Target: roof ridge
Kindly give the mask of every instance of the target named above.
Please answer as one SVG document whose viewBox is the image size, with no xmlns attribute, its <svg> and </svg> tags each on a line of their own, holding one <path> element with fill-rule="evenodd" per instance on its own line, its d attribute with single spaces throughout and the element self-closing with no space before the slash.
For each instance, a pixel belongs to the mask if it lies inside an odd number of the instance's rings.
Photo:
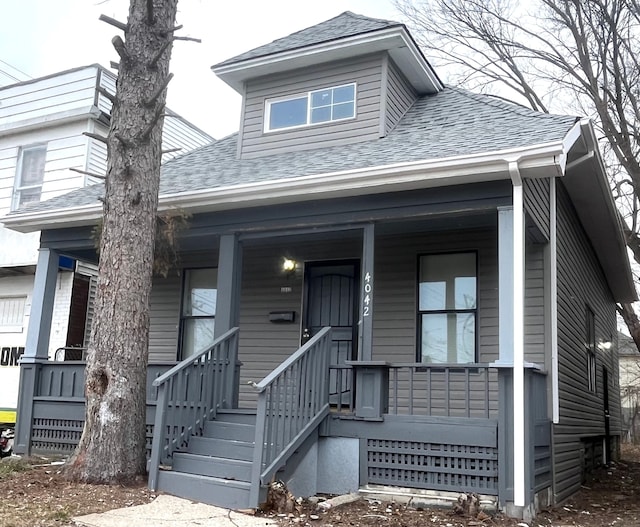
<svg viewBox="0 0 640 527">
<path fill-rule="evenodd" d="M 448 89 L 458 92 L 462 96 L 486 105 L 500 108 L 514 113 L 518 115 L 529 117 L 536 117 L 549 118 L 560 117 L 565 118 L 570 117 L 579 118 L 573 115 L 552 113 L 535 110 L 517 102 L 487 94 L 474 92 L 468 89 L 457 86 L 447 86 Z"/>
</svg>

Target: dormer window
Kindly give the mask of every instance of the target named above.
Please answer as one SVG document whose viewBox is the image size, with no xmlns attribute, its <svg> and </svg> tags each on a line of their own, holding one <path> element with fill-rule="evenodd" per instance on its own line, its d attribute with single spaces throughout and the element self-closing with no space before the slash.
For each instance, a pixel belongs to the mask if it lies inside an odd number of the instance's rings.
<svg viewBox="0 0 640 527">
<path fill-rule="evenodd" d="M 356 83 L 352 83 L 344 85 L 320 89 L 286 98 L 270 99 L 266 101 L 265 110 L 265 122 L 264 131 L 268 132 L 350 119 L 355 118 Z"/>
</svg>

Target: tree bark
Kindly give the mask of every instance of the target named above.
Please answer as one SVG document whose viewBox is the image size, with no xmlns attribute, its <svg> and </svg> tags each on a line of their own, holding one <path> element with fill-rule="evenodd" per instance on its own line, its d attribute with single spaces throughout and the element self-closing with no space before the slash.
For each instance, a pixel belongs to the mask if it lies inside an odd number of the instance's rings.
<svg viewBox="0 0 640 527">
<path fill-rule="evenodd" d="M 120 37 L 114 37 L 113 43 L 120 56 L 119 71 L 108 139 L 108 160 L 95 315 L 86 368 L 86 415 L 82 438 L 67 467 L 67 477 L 76 480 L 101 483 L 130 482 L 146 472 L 146 385 L 148 354 L 149 309 L 160 174 L 162 126 L 173 34 L 156 30 L 174 26 L 178 0 L 131 0 L 124 44 Z"/>
</svg>

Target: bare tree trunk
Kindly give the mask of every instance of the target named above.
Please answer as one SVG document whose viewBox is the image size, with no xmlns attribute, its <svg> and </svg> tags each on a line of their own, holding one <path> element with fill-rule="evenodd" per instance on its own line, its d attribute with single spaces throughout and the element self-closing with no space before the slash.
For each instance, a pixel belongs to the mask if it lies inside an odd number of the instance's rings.
<svg viewBox="0 0 640 527">
<path fill-rule="evenodd" d="M 640 321 L 634 309 L 632 304 L 622 304 L 618 306 L 618 312 L 622 317 L 630 333 L 630 334 L 639 350 L 640 350 Z"/>
<path fill-rule="evenodd" d="M 117 36 L 112 41 L 120 57 L 118 81 L 108 140 L 108 162 L 95 316 L 86 369 L 86 417 L 82 438 L 68 466 L 67 477 L 88 482 L 127 482 L 146 472 L 145 444 L 146 382 L 148 355 L 149 302 L 151 285 L 161 157 L 161 137 L 173 33 L 178 0 L 131 0 L 124 42 Z M 111 24 L 122 28 L 123 24 L 110 20 Z"/>
</svg>

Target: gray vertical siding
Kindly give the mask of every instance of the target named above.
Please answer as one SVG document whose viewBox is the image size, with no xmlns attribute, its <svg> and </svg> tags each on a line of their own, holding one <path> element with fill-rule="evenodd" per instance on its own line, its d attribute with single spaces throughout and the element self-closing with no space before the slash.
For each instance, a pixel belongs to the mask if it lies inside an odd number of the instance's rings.
<svg viewBox="0 0 640 527">
<path fill-rule="evenodd" d="M 386 103 L 385 128 L 386 133 L 390 132 L 413 104 L 417 98 L 417 94 L 413 88 L 390 58 L 389 60 L 387 77 L 388 81 L 386 93 L 387 93 Z"/>
<path fill-rule="evenodd" d="M 240 157 L 253 157 L 283 152 L 330 146 L 373 139 L 378 136 L 380 112 L 380 97 L 382 70 L 382 54 L 375 54 L 313 67 L 259 78 L 247 82 L 244 103 L 244 119 L 241 125 L 242 135 Z M 264 123 L 265 101 L 269 98 L 291 96 L 313 90 L 345 84 L 351 82 L 357 82 L 356 95 L 357 103 L 356 118 L 338 122 L 267 133 L 263 132 Z"/>
<path fill-rule="evenodd" d="M 582 449 L 581 438 L 599 440 L 604 434 L 602 367 L 606 366 L 609 371 L 609 396 L 612 413 L 611 428 L 613 434 L 620 434 L 619 407 L 619 394 L 615 389 L 617 374 L 617 353 L 614 349 L 606 351 L 597 350 L 597 389 L 595 394 L 588 390 L 587 361 L 585 346 L 585 306 L 589 305 L 595 314 L 596 332 L 596 343 L 609 340 L 616 335 L 616 318 L 615 305 L 596 257 L 573 208 L 563 185 L 559 181 L 558 188 L 558 342 L 559 365 L 560 422 L 554 426 L 554 445 L 555 491 L 557 500 L 563 500 L 580 488 L 582 475 Z"/>
</svg>

